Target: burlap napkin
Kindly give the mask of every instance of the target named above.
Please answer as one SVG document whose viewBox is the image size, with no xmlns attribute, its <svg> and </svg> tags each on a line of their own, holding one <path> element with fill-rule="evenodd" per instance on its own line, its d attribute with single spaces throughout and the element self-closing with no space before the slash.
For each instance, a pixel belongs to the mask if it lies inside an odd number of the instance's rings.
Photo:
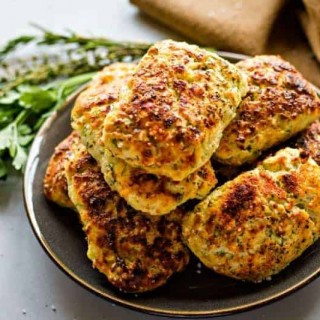
<svg viewBox="0 0 320 320">
<path fill-rule="evenodd" d="M 299 1 L 273 0 L 129 0 L 147 14 L 199 44 L 211 46 L 221 50 L 225 50 L 253 55 L 267 53 L 280 54 L 291 62 L 312 82 L 320 87 L 320 64 L 314 57 L 318 57 L 320 62 L 320 0 L 304 0 L 304 7 Z M 300 18 L 305 34 L 302 30 L 298 17 Z M 304 35 L 307 35 L 310 45 Z"/>
<path fill-rule="evenodd" d="M 320 0 L 304 0 L 305 10 L 300 10 L 299 15 L 303 26 L 312 48 L 314 53 L 320 62 Z"/>
</svg>

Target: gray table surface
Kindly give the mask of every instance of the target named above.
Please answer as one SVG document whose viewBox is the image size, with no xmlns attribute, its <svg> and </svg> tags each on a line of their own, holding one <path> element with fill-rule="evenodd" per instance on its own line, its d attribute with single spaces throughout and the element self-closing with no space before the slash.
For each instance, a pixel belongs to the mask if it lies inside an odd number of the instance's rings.
<svg viewBox="0 0 320 320">
<path fill-rule="evenodd" d="M 22 180 L 20 176 L 15 176 L 4 182 L 0 182 L 0 320 L 32 319 L 47 320 L 72 320 L 135 319 L 148 320 L 161 318 L 138 313 L 112 304 L 91 294 L 71 280 L 56 267 L 41 248 L 34 236 L 27 220 L 23 204 L 22 193 Z M 177 35 L 173 34 L 141 14 L 125 0 L 92 0 L 88 1 L 80 0 L 1 0 L 0 38 L 1 42 L 23 32 L 30 31 L 29 22 L 35 22 L 58 31 L 68 28 L 88 34 L 104 35 L 118 39 L 141 40 L 153 41 L 159 39 L 170 37 L 180 39 Z M 223 318 L 227 320 L 255 319 L 280 320 L 320 319 L 320 280 L 317 280 L 305 288 L 280 301 L 256 310 Z"/>
</svg>

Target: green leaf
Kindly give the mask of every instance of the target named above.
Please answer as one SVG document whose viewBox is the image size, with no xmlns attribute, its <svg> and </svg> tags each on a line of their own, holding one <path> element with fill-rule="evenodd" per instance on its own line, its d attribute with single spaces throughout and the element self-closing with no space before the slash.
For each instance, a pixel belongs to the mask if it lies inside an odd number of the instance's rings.
<svg viewBox="0 0 320 320">
<path fill-rule="evenodd" d="M 20 96 L 19 101 L 20 105 L 27 109 L 30 109 L 36 113 L 38 113 L 43 112 L 43 111 L 48 109 L 53 106 L 56 100 L 55 94 L 53 92 L 41 89 L 42 88 L 34 87 L 30 87 L 28 91 L 27 90 L 22 92 Z"/>
<path fill-rule="evenodd" d="M 15 123 L 11 123 L 11 124 L 4 128 L 5 129 L 0 130 L 0 150 L 4 150 L 5 149 L 10 148 L 10 147 L 12 143 L 12 139 L 14 134 L 15 126 L 16 128 Z"/>
<path fill-rule="evenodd" d="M 22 169 L 26 161 L 27 157 L 27 153 L 24 147 L 28 145 L 32 140 L 35 135 L 31 134 L 31 129 L 28 125 L 22 124 L 18 128 L 16 122 L 13 122 L 4 129 L 0 131 L 0 150 L 8 149 L 10 157 L 14 159 L 13 160 L 12 165 L 18 170 Z M 0 169 L 5 174 L 6 167 L 4 168 L 1 164 Z"/>
<path fill-rule="evenodd" d="M 16 153 L 13 160 L 12 164 L 15 169 L 17 170 L 21 170 L 24 166 L 26 162 L 27 158 L 27 154 L 24 148 L 19 145 L 16 145 Z"/>
<path fill-rule="evenodd" d="M 19 145 L 23 146 L 27 146 L 33 139 L 35 135 L 33 134 L 29 135 L 20 136 L 18 137 L 18 141 Z"/>
<path fill-rule="evenodd" d="M 17 110 L 16 108 L 12 108 L 7 110 L 0 108 L 0 128 L 5 126 L 7 125 L 14 120 L 14 118 L 17 112 Z"/>
<path fill-rule="evenodd" d="M 8 146 L 9 154 L 12 158 L 16 155 L 18 144 L 18 132 L 16 123 L 13 123 L 11 134 L 9 148 Z"/>
<path fill-rule="evenodd" d="M 0 179 L 4 179 L 7 175 L 8 174 L 7 169 L 7 167 L 5 163 L 1 158 L 0 161 Z"/>
<path fill-rule="evenodd" d="M 12 143 L 9 145 L 9 149 L 8 147 L 10 157 L 12 157 L 12 158 L 16 155 L 17 147 L 17 140 L 12 139 L 10 142 Z"/>
<path fill-rule="evenodd" d="M 18 129 L 18 133 L 21 135 L 27 135 L 31 133 L 32 132 L 31 128 L 27 125 L 25 124 L 23 124 L 19 126 Z"/>
<path fill-rule="evenodd" d="M 0 104 L 7 105 L 13 104 L 15 102 L 19 99 L 20 95 L 19 93 L 13 90 L 7 92 L 5 96 L 0 97 Z"/>
</svg>

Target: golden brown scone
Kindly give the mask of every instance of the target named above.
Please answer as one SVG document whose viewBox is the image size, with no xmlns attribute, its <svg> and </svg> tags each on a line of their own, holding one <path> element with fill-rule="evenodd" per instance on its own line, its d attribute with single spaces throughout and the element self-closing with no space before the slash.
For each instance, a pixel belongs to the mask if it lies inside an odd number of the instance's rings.
<svg viewBox="0 0 320 320">
<path fill-rule="evenodd" d="M 118 158 L 113 157 L 111 153 L 104 147 L 100 140 L 102 133 L 102 123 L 109 111 L 111 104 L 118 99 L 119 90 L 126 82 L 137 66 L 133 64 L 123 63 L 117 63 L 105 68 L 98 75 L 83 93 L 78 97 L 72 112 L 72 126 L 80 134 L 82 142 L 84 143 L 91 154 L 98 162 L 104 175 L 105 179 L 111 188 L 119 193 L 130 205 L 136 209 L 156 215 L 165 214 L 173 210 L 179 205 L 190 199 L 203 199 L 217 183 L 214 171 L 209 161 L 207 163 L 182 181 L 178 182 L 174 181 L 169 178 L 146 173 L 144 170 L 131 167 L 124 161 Z"/>
<path fill-rule="evenodd" d="M 245 78 L 236 67 L 213 53 L 192 45 L 166 40 L 153 45 L 139 63 L 136 71 L 121 92 L 119 101 L 113 104 L 104 122 L 103 143 L 115 157 L 123 160 L 133 167 L 140 168 L 150 173 L 166 176 L 177 181 L 182 180 L 209 161 L 212 154 L 218 146 L 224 129 L 234 117 L 241 98 L 247 92 L 247 83 Z"/>
<path fill-rule="evenodd" d="M 100 150 L 95 152 L 98 154 L 104 149 L 101 139 L 103 122 L 111 107 L 112 103 L 118 100 L 120 88 L 125 85 L 129 78 L 133 73 L 136 68 L 136 65 L 132 63 L 115 63 L 106 67 L 98 73 L 83 92 L 77 98 L 71 114 L 71 125 L 80 135 L 87 148 L 94 148 Z"/>
<path fill-rule="evenodd" d="M 242 174 L 235 179 L 216 189 L 189 214 L 183 220 L 183 236 L 188 246 L 206 266 L 221 274 L 238 279 L 258 282 L 267 279 L 279 272 L 295 259 L 319 237 L 320 229 L 320 168 L 305 152 L 297 149 L 288 148 L 279 151 L 276 155 L 265 160 L 255 169 Z"/>
<path fill-rule="evenodd" d="M 176 272 L 182 271 L 189 261 L 189 253 L 181 239 L 181 219 L 184 212 L 177 210 L 163 217 L 151 217 L 133 209 L 115 192 L 111 190 L 105 181 L 98 165 L 81 144 L 72 145 L 72 155 L 66 163 L 65 171 L 68 183 L 69 195 L 79 214 L 88 242 L 88 258 L 93 261 L 93 266 L 103 273 L 114 286 L 126 292 L 142 292 L 152 290 L 164 284 Z"/>
<path fill-rule="evenodd" d="M 187 201 L 191 199 L 203 199 L 211 190 L 216 185 L 217 181 L 214 170 L 209 162 L 193 173 L 181 181 L 173 181 L 165 177 L 160 177 L 152 174 L 148 174 L 143 170 L 135 169 L 125 163 L 124 161 L 113 158 L 109 158 L 108 169 L 104 170 L 106 180 L 113 190 L 117 190 L 122 197 L 132 206 L 136 209 L 154 215 L 162 215 L 168 213 Z"/>
<path fill-rule="evenodd" d="M 218 149 L 214 154 L 214 158 L 222 163 L 238 166 L 244 163 L 253 161 L 265 150 L 273 146 L 286 140 L 306 128 L 320 116 L 320 103 L 315 91 L 310 83 L 304 79 L 302 75 L 289 63 L 276 56 L 257 56 L 257 57 L 238 62 L 236 66 L 248 75 L 249 91 L 242 101 L 238 109 L 236 117 L 225 130 Z"/>
<path fill-rule="evenodd" d="M 320 121 L 318 120 L 317 120 L 307 129 L 303 132 L 301 134 L 298 138 L 295 144 L 295 146 L 300 148 L 304 150 L 316 161 L 319 166 L 320 164 Z"/>
<path fill-rule="evenodd" d="M 46 172 L 43 184 L 43 189 L 45 197 L 61 206 L 70 208 L 74 208 L 73 204 L 69 198 L 68 194 L 67 181 L 65 175 L 64 169 L 65 163 L 70 155 L 70 148 L 73 143 L 79 143 L 80 139 L 77 133 L 73 132 L 55 148 L 54 152 L 49 162 Z"/>
</svg>

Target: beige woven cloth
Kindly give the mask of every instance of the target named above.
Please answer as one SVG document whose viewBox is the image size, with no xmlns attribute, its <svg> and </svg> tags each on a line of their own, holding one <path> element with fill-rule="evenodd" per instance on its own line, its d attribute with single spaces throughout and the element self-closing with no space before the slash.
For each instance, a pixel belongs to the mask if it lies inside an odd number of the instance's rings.
<svg viewBox="0 0 320 320">
<path fill-rule="evenodd" d="M 218 49 L 242 53 L 252 55 L 268 53 L 279 54 L 291 62 L 313 83 L 320 86 L 320 0 L 293 0 L 289 1 L 283 0 L 129 0 L 134 4 L 138 6 L 142 11 L 185 36 L 196 43 L 214 47 Z"/>
</svg>

